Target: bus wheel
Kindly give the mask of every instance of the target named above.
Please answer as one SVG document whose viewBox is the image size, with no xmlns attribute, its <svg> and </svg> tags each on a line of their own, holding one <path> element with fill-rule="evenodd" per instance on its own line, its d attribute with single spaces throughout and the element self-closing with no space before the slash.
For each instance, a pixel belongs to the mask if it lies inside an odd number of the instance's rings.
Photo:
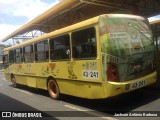
<svg viewBox="0 0 160 120">
<path fill-rule="evenodd" d="M 16 81 L 15 77 L 12 76 L 11 80 L 12 84 L 13 87 L 17 87 Z"/>
<path fill-rule="evenodd" d="M 54 80 L 50 80 L 49 79 L 48 84 L 47 88 L 48 86 L 48 91 L 51 98 L 56 100 L 57 98 L 58 100 L 60 92 L 57 84 Z"/>
</svg>

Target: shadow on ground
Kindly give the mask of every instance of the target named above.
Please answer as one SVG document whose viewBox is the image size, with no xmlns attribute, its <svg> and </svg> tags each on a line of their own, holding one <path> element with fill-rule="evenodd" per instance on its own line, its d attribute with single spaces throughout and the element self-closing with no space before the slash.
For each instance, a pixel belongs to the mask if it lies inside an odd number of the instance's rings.
<svg viewBox="0 0 160 120">
<path fill-rule="evenodd" d="M 146 87 L 135 91 L 117 96 L 111 98 L 103 99 L 92 100 L 75 97 L 67 95 L 62 95 L 59 101 L 61 101 L 73 104 L 79 106 L 84 107 L 90 109 L 94 111 L 98 111 L 105 114 L 113 115 L 120 112 L 122 113 L 126 113 L 131 111 L 142 106 L 154 101 L 160 98 L 160 94 L 159 93 L 160 89 L 158 88 L 150 87 Z M 21 85 L 21 86 L 18 87 L 18 89 L 21 89 L 29 91 L 33 93 L 42 95 L 48 97 L 49 97 L 48 92 L 45 90 L 36 89 Z"/>
</svg>

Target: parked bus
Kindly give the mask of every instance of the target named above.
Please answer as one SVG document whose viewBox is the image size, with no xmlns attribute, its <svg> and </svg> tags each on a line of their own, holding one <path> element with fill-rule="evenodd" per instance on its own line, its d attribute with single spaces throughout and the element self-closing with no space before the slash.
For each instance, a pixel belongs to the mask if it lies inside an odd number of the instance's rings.
<svg viewBox="0 0 160 120">
<path fill-rule="evenodd" d="M 154 50 L 154 44 L 152 38 L 152 34 L 147 19 L 139 16 L 119 14 L 104 14 L 58 30 L 52 32 L 44 35 L 7 48 L 4 51 L 4 55 L 5 77 L 12 82 L 14 87 L 18 84 L 26 85 L 32 87 L 48 90 L 48 91 L 52 99 L 59 99 L 60 93 L 89 99 L 98 99 L 111 97 L 138 89 L 156 82 L 156 73 L 153 66 Z"/>
<path fill-rule="evenodd" d="M 159 30 L 160 24 L 160 20 L 157 20 L 150 22 L 152 33 L 153 31 L 153 36 L 155 47 L 155 56 L 154 60 L 155 68 L 156 69 L 158 78 L 160 77 L 160 28 Z"/>
</svg>

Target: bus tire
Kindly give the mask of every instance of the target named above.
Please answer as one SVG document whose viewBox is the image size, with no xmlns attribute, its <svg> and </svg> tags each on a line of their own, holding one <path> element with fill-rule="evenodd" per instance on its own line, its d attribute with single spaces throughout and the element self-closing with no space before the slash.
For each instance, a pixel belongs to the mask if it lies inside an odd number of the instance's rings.
<svg viewBox="0 0 160 120">
<path fill-rule="evenodd" d="M 17 86 L 16 80 L 14 76 L 11 77 L 12 87 L 16 88 Z"/>
<path fill-rule="evenodd" d="M 49 80 L 47 85 L 49 94 L 52 99 L 57 100 L 59 97 L 60 93 L 59 88 L 55 80 L 50 80 L 52 79 Z"/>
</svg>

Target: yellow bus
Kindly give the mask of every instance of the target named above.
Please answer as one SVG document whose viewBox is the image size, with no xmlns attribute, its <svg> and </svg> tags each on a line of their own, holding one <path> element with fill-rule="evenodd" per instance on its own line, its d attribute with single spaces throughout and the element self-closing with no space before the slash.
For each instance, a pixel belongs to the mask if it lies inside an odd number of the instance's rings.
<svg viewBox="0 0 160 120">
<path fill-rule="evenodd" d="M 155 68 L 157 72 L 157 76 L 160 77 L 160 28 L 159 30 L 160 24 L 160 20 L 156 20 L 151 22 L 150 22 L 152 33 L 153 31 L 153 38 L 155 46 L 155 50 L 156 48 L 155 52 L 155 56 L 154 60 Z"/>
<path fill-rule="evenodd" d="M 152 38 L 152 34 L 149 26 L 149 22 L 143 17 L 133 15 L 117 14 L 104 14 L 75 24 L 32 39 L 10 47 L 5 49 L 4 50 L 4 55 L 5 77 L 12 82 L 14 87 L 18 84 L 26 85 L 32 87 L 48 90 L 48 91 L 52 99 L 59 99 L 60 93 L 90 99 L 98 99 L 111 97 L 138 89 L 156 82 L 156 73 L 153 66 L 154 50 L 154 44 Z"/>
</svg>

